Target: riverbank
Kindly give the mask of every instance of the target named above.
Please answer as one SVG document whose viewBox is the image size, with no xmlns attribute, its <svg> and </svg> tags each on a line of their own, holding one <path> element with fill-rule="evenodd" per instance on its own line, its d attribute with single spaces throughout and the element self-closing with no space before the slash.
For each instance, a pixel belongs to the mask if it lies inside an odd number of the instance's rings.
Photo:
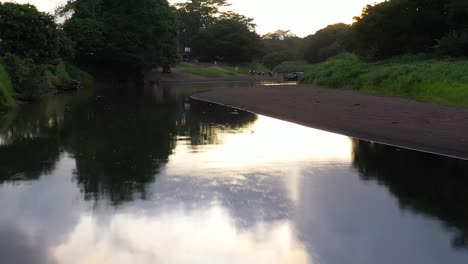
<svg viewBox="0 0 468 264">
<path fill-rule="evenodd" d="M 216 77 L 210 76 L 205 76 L 191 73 L 186 71 L 186 67 L 180 66 L 173 68 L 171 73 L 161 73 L 161 69 L 155 69 L 145 75 L 145 83 L 205 83 L 228 82 L 252 82 L 254 83 L 266 81 L 273 81 L 275 82 L 283 80 L 282 75 L 276 75 L 272 77 L 265 75 L 263 76 L 247 74 L 242 73 Z M 206 70 L 212 69 L 212 67 L 206 66 Z"/>
<path fill-rule="evenodd" d="M 93 82 L 93 77 L 88 73 L 71 64 L 59 59 L 48 64 L 46 63 L 41 64 L 35 63 L 31 60 L 22 58 L 14 55 L 8 54 L 4 56 L 0 56 L 0 109 L 7 109 L 15 107 L 18 101 L 32 101 L 37 100 L 44 96 L 63 91 L 74 90 L 82 86 L 91 86 Z"/>
<path fill-rule="evenodd" d="M 366 61 L 353 54 L 345 53 L 318 64 L 306 64 L 302 62 L 286 62 L 276 67 L 275 72 L 305 71 L 305 76 L 302 83 L 333 88 L 344 88 L 372 94 L 403 97 L 416 100 L 454 106 L 468 106 L 468 59 L 431 57 L 427 55 L 408 55 L 385 60 L 372 62 Z"/>
<path fill-rule="evenodd" d="M 352 137 L 392 145 L 466 159 L 468 158 L 468 109 L 423 103 L 400 98 L 378 96 L 345 90 L 323 88 L 307 85 L 292 86 L 252 87 L 216 90 L 191 96 L 194 99 L 226 105 L 260 114 L 293 122 L 315 128 L 342 134 Z"/>
</svg>

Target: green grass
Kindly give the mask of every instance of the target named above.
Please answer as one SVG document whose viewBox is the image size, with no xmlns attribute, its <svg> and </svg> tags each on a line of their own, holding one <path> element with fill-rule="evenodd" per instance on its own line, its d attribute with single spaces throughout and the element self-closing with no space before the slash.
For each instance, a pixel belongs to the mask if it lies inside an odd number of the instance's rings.
<svg viewBox="0 0 468 264">
<path fill-rule="evenodd" d="M 85 86 L 90 87 L 94 83 L 94 79 L 92 75 L 86 72 L 71 64 L 66 63 L 64 65 L 66 72 L 70 78 L 70 79 L 79 81 L 80 82 Z"/>
<path fill-rule="evenodd" d="M 203 68 L 191 68 L 189 69 L 185 69 L 184 72 L 191 74 L 208 77 L 228 77 L 236 75 L 235 73 L 225 71 L 217 69 Z"/>
<path fill-rule="evenodd" d="M 11 81 L 9 75 L 5 69 L 3 65 L 0 64 L 0 108 L 10 108 L 15 106 L 16 104 L 14 97 L 14 93 Z"/>
<path fill-rule="evenodd" d="M 352 54 L 344 53 L 319 64 L 305 66 L 305 76 L 302 83 L 311 84 L 335 88 L 346 88 L 374 94 L 403 97 L 412 99 L 440 104 L 458 106 L 468 106 L 468 60 L 433 58 L 422 56 L 404 56 L 377 62 L 367 62 Z"/>
<path fill-rule="evenodd" d="M 52 74 L 54 75 L 53 78 L 54 78 L 59 82 L 57 83 L 62 83 L 67 81 L 76 80 L 83 84 L 85 86 L 90 86 L 94 83 L 94 78 L 88 73 L 71 64 L 63 62 L 60 62 L 60 63 L 56 65 L 54 70 Z"/>
<path fill-rule="evenodd" d="M 220 68 L 221 66 L 224 70 L 238 74 L 248 74 L 250 70 L 254 70 L 258 72 L 268 72 L 270 71 L 267 67 L 262 64 L 258 63 L 251 63 L 253 64 L 233 65 L 221 65 Z"/>
<path fill-rule="evenodd" d="M 66 63 L 60 62 L 55 68 L 55 74 L 56 78 L 60 81 L 68 81 L 72 80 L 72 78 L 68 72 L 67 68 L 65 64 Z"/>
<path fill-rule="evenodd" d="M 215 67 L 207 67 L 189 63 L 182 63 L 178 65 L 186 73 L 202 76 L 209 77 L 228 77 L 237 75 L 242 74 L 248 74 L 249 70 L 253 69 L 257 71 L 262 71 L 266 72 L 270 71 L 266 67 L 259 63 L 239 65 L 238 66 L 234 65 L 228 65 L 220 64 Z"/>
<path fill-rule="evenodd" d="M 228 77 L 236 75 L 236 73 L 220 69 L 201 66 L 200 66 L 193 64 L 186 63 L 182 63 L 178 65 L 180 66 L 178 67 L 182 68 L 185 73 L 202 76 L 209 77 Z"/>
<path fill-rule="evenodd" d="M 12 54 L 6 54 L 0 58 L 0 108 L 10 108 L 16 105 L 16 100 L 20 100 L 28 101 L 40 98 L 45 95 L 55 93 L 58 86 L 68 81 L 75 80 L 79 81 L 85 86 L 91 86 L 93 82 L 92 76 L 76 67 L 61 60 L 56 64 L 35 64 L 32 60 L 21 58 Z"/>
</svg>

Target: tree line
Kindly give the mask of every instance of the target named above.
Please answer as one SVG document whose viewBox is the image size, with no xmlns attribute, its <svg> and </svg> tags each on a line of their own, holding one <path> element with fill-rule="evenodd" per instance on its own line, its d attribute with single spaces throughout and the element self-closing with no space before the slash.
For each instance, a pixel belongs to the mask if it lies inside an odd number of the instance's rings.
<svg viewBox="0 0 468 264">
<path fill-rule="evenodd" d="M 390 0 L 374 5 L 367 5 L 359 16 L 355 16 L 353 25 L 338 24 L 329 26 L 306 38 L 306 46 L 305 59 L 311 63 L 321 62 L 344 51 L 352 52 L 368 59 L 384 59 L 405 54 L 414 54 L 423 53 L 444 56 L 468 56 L 468 1 L 464 0 Z"/>
<path fill-rule="evenodd" d="M 464 0 L 388 0 L 378 4 L 364 6 L 361 14 L 355 17 L 351 25 L 341 23 L 328 26 L 307 37 L 298 39 L 299 44 L 294 45 L 287 42 L 293 42 L 294 36 L 284 36 L 280 39 L 276 37 L 276 45 L 280 47 L 278 51 L 267 47 L 268 54 L 263 59 L 264 64 L 277 65 L 282 61 L 293 60 L 304 60 L 310 63 L 318 63 L 344 52 L 354 53 L 365 59 L 378 60 L 406 54 L 417 54 L 422 53 L 437 56 L 448 56 L 457 57 L 468 56 L 468 1 Z M 292 46 L 303 54 L 291 54 L 288 48 Z M 270 40 L 270 35 L 265 36 Z"/>
<path fill-rule="evenodd" d="M 227 0 L 193 0 L 171 6 L 166 0 L 71 0 L 57 9 L 54 16 L 39 11 L 32 5 L 22 5 L 8 2 L 0 3 L 0 96 L 3 103 L 6 95 L 24 99 L 33 98 L 45 93 L 52 92 L 56 86 L 69 79 L 90 79 L 74 65 L 118 71 L 119 75 L 138 75 L 146 69 L 167 65 L 174 65 L 182 59 L 185 47 L 191 47 L 191 57 L 204 61 L 218 61 L 232 64 L 260 62 L 271 68 L 287 60 L 305 60 L 310 63 L 318 63 L 343 52 L 352 52 L 368 59 L 382 59 L 409 53 L 427 53 L 446 56 L 468 56 L 468 0 L 390 0 L 377 4 L 366 6 L 352 25 L 340 24 L 330 25 L 307 37 L 301 39 L 288 31 L 279 30 L 259 37 L 252 19 L 231 11 Z M 5 76 L 9 73 L 9 81 Z"/>
<path fill-rule="evenodd" d="M 232 63 L 250 61 L 261 53 L 261 43 L 251 19 L 228 10 L 229 5 L 226 0 L 194 0 L 172 6 L 165 0 L 70 0 L 63 5 L 57 8 L 54 15 L 38 11 L 34 5 L 6 2 L 0 4 L 0 107 L 11 104 L 12 98 L 22 100 L 31 100 L 45 94 L 54 92 L 56 88 L 71 80 L 90 80 L 90 76 L 78 69 L 74 64 L 93 72 L 111 71 L 116 76 L 127 76 L 140 77 L 143 71 L 162 66 L 173 66 L 181 60 L 184 47 L 192 47 L 194 57 L 204 61 L 221 61 Z"/>
</svg>

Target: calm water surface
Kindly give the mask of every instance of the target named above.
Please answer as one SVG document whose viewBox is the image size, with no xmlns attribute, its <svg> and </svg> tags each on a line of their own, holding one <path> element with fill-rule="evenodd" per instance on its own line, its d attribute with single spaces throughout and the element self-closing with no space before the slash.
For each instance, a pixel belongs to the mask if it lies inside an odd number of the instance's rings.
<svg viewBox="0 0 468 264">
<path fill-rule="evenodd" d="M 50 98 L 39 103 L 25 106 L 18 112 L 0 115 L 0 263 L 240 263 L 355 264 L 396 263 L 468 263 L 468 162 L 389 147 L 362 141 L 274 119 L 202 103 L 190 102 L 184 99 L 195 92 L 210 89 L 210 85 L 204 84 L 134 90 L 90 91 Z"/>
</svg>

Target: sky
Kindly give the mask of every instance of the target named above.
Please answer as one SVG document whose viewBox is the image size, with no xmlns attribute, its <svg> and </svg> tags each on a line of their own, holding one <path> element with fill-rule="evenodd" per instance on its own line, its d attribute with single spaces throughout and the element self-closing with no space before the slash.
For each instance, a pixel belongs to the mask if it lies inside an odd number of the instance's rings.
<svg viewBox="0 0 468 264">
<path fill-rule="evenodd" d="M 272 0 L 228 0 L 232 4 L 231 9 L 241 14 L 255 19 L 254 21 L 257 25 L 257 32 L 260 34 L 265 34 L 279 29 L 284 30 L 289 30 L 299 36 L 303 37 L 314 33 L 318 30 L 328 25 L 341 22 L 346 23 L 352 23 L 353 17 L 359 15 L 365 5 L 383 1 L 381 0 L 290 0 L 286 1 Z M 61 3 L 65 2 L 65 0 L 14 0 L 19 3 L 24 3 L 28 2 L 35 5 L 42 11 L 48 12 L 52 11 Z M 169 0 L 170 3 L 185 2 L 182 0 Z"/>
</svg>

